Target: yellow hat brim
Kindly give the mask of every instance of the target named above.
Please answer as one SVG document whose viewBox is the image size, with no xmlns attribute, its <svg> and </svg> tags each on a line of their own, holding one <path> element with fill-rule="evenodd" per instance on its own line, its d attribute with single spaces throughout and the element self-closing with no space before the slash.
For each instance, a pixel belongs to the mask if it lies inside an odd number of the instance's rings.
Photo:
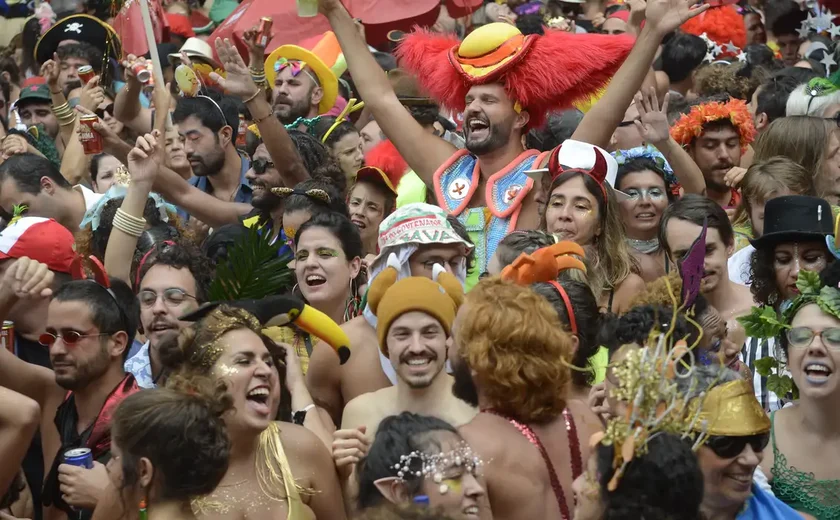
<svg viewBox="0 0 840 520">
<path fill-rule="evenodd" d="M 294 45 L 284 45 L 274 50 L 265 61 L 264 68 L 267 81 L 272 87 L 275 83 L 276 77 L 274 65 L 281 57 L 291 61 L 299 61 L 304 63 L 314 72 L 320 83 L 323 90 L 323 97 L 319 105 L 319 114 L 325 114 L 331 110 L 335 104 L 338 94 L 338 80 L 330 68 L 316 55 L 307 49 Z"/>
</svg>

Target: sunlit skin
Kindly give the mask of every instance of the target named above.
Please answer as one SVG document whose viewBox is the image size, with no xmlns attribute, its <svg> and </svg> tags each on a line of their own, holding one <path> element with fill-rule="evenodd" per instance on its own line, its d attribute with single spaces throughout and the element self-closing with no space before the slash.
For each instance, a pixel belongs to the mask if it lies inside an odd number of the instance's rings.
<svg viewBox="0 0 840 520">
<path fill-rule="evenodd" d="M 555 188 L 550 194 L 545 214 L 547 231 L 558 236 L 564 240 L 571 240 L 583 246 L 593 243 L 596 236 L 600 234 L 600 215 L 597 201 L 587 188 L 582 176 L 575 176 Z"/>
<path fill-rule="evenodd" d="M 736 128 L 729 126 L 725 126 L 705 131 L 688 147 L 689 153 L 703 174 L 709 193 L 710 198 L 723 205 L 728 205 L 732 189 L 725 184 L 724 179 L 727 172 L 732 168 L 740 165 L 741 156 L 740 141 L 740 134 Z"/>
<path fill-rule="evenodd" d="M 96 179 L 92 181 L 92 186 L 95 192 L 103 194 L 114 184 L 115 180 L 114 175 L 116 171 L 122 164 L 118 159 L 110 155 L 106 155 L 99 159 L 98 171 Z"/>
<path fill-rule="evenodd" d="M 717 512 L 730 512 L 733 519 L 751 495 L 753 474 L 763 458 L 763 454 L 753 450 L 750 444 L 746 444 L 741 453 L 732 458 L 721 458 L 708 447 L 704 445 L 697 452 L 697 458 L 703 474 L 704 488 L 704 495 L 701 509 L 704 513 Z M 708 516 L 712 518 L 725 518 L 725 516 Z"/>
<path fill-rule="evenodd" d="M 331 146 L 331 153 L 348 179 L 354 178 L 355 173 L 364 165 L 364 157 L 361 137 L 358 133 L 354 131 L 343 136 Z"/>
<path fill-rule="evenodd" d="M 318 115 L 318 105 L 323 97 L 323 89 L 315 84 L 310 74 L 315 75 L 310 71 L 301 71 L 296 77 L 292 72 L 292 67 L 286 67 L 276 75 L 273 91 L 274 107 L 274 114 L 285 124 L 290 124 L 300 117 L 312 118 Z"/>
<path fill-rule="evenodd" d="M 304 297 L 309 304 L 327 314 L 337 321 L 342 321 L 339 315 L 348 298 L 350 290 L 350 281 L 357 276 L 361 267 L 361 259 L 357 257 L 348 259 L 342 248 L 341 241 L 326 228 L 312 227 L 301 233 L 295 249 L 295 272 L 299 288 Z"/>
<path fill-rule="evenodd" d="M 348 209 L 350 213 L 351 220 L 359 229 L 365 249 L 365 254 L 376 254 L 376 249 L 379 227 L 385 216 L 385 209 L 386 199 L 384 194 L 378 189 L 366 182 L 358 182 L 352 189 L 348 197 Z"/>
<path fill-rule="evenodd" d="M 796 281 L 801 270 L 819 273 L 828 265 L 829 254 L 824 241 L 810 241 L 812 242 L 782 243 L 775 246 L 773 263 L 776 285 L 783 299 L 791 299 L 800 293 L 796 285 Z"/>
</svg>

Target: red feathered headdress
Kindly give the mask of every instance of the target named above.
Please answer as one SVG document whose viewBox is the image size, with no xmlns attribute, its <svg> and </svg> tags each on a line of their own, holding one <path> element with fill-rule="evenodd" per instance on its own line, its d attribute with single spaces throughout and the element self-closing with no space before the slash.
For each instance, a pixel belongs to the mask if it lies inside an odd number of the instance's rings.
<svg viewBox="0 0 840 520">
<path fill-rule="evenodd" d="M 547 30 L 544 36 L 534 35 L 525 36 L 514 26 L 502 23 L 494 23 L 480 27 L 465 38 L 463 42 L 452 36 L 443 36 L 422 30 L 414 32 L 403 40 L 396 52 L 402 68 L 414 74 L 425 90 L 443 105 L 458 112 L 464 112 L 466 94 L 473 85 L 501 83 L 511 100 L 531 114 L 528 128 L 542 126 L 548 111 L 571 107 L 575 101 L 583 100 L 606 85 L 634 45 L 631 37 L 600 35 L 577 35 L 562 31 Z"/>
<path fill-rule="evenodd" d="M 409 168 L 407 163 L 402 157 L 399 152 L 390 140 L 384 140 L 369 151 L 365 158 L 366 166 L 357 171 L 357 181 L 368 181 L 384 185 L 395 194 L 397 193 L 397 187 L 401 179 Z"/>
<path fill-rule="evenodd" d="M 715 58 L 732 57 L 736 56 L 746 47 L 746 31 L 743 19 L 734 5 L 721 5 L 709 9 L 684 23 L 680 29 L 686 33 L 700 36 L 704 34 L 715 43 L 720 46 L 720 52 L 715 54 Z M 739 49 L 734 50 L 730 47 L 730 43 Z"/>
</svg>

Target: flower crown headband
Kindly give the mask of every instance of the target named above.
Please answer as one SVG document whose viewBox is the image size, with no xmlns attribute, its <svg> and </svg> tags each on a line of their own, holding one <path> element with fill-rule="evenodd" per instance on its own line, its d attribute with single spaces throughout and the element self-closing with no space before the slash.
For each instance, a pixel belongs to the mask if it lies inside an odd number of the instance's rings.
<svg viewBox="0 0 840 520">
<path fill-rule="evenodd" d="M 79 227 L 83 228 L 89 224 L 92 231 L 96 231 L 100 225 L 102 213 L 108 202 L 114 199 L 124 199 L 127 193 L 127 185 L 118 180 L 119 184 L 114 184 L 93 206 L 88 209 Z M 150 193 L 148 197 L 153 200 L 156 207 L 163 222 L 169 222 L 169 213 L 176 214 L 178 209 L 173 205 L 168 203 L 157 193 Z M 119 170 L 115 176 L 121 176 L 121 180 L 124 180 L 127 174 L 130 183 L 130 174 L 125 170 Z"/>
<path fill-rule="evenodd" d="M 747 147 L 755 140 L 756 132 L 752 117 L 745 102 L 739 99 L 731 99 L 725 103 L 715 101 L 694 106 L 688 114 L 683 114 L 677 122 L 671 128 L 671 135 L 678 144 L 683 147 L 687 146 L 695 139 L 702 135 L 706 124 L 727 119 L 738 130 L 740 137 L 740 145 L 742 154 L 746 151 Z"/>
<path fill-rule="evenodd" d="M 635 159 L 641 158 L 650 160 L 660 168 L 664 174 L 666 182 L 670 185 L 674 185 L 678 183 L 672 168 L 662 153 L 650 144 L 623 150 L 618 150 L 612 153 L 619 167 Z"/>
</svg>

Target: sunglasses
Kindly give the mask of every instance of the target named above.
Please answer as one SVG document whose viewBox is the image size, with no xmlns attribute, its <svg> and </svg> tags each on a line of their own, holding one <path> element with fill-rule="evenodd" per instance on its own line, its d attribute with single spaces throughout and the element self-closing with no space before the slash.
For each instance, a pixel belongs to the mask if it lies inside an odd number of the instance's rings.
<svg viewBox="0 0 840 520">
<path fill-rule="evenodd" d="M 80 342 L 83 338 L 107 336 L 109 333 L 85 334 L 79 333 L 79 332 L 71 330 L 57 334 L 46 332 L 40 335 L 38 340 L 41 345 L 49 347 L 56 343 L 56 342 L 60 337 L 66 345 L 71 346 Z"/>
<path fill-rule="evenodd" d="M 621 122 L 616 126 L 621 127 L 625 127 L 634 125 L 637 120 L 631 120 L 627 121 L 623 121 Z"/>
<path fill-rule="evenodd" d="M 97 108 L 94 112 L 100 119 L 104 118 L 106 111 L 110 117 L 114 115 L 114 103 L 112 103 L 108 105 L 103 109 Z"/>
<path fill-rule="evenodd" d="M 770 432 L 748 436 L 709 436 L 705 443 L 718 457 L 726 459 L 731 459 L 736 457 L 741 454 L 747 445 L 749 444 L 755 453 L 760 453 L 767 447 L 770 437 Z"/>
<path fill-rule="evenodd" d="M 275 164 L 271 160 L 263 159 L 256 159 L 251 162 L 252 169 L 253 168 L 256 174 L 264 174 L 268 168 L 274 168 Z"/>
</svg>

